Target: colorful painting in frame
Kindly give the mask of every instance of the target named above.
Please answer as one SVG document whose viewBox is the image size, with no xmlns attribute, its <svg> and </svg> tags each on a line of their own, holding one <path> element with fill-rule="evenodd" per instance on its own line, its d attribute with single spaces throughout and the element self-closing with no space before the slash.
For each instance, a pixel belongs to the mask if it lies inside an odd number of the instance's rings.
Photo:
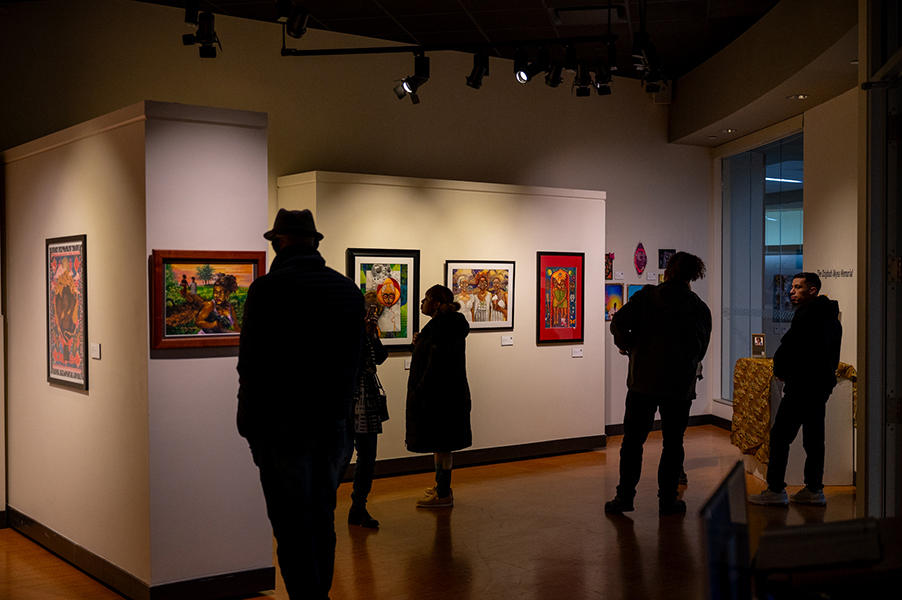
<svg viewBox="0 0 902 600">
<path fill-rule="evenodd" d="M 537 344 L 568 343 L 582 343 L 584 338 L 584 281 L 585 253 L 537 252 Z"/>
<path fill-rule="evenodd" d="M 676 249 L 659 249 L 658 252 L 659 255 L 658 260 L 658 268 L 662 270 L 666 268 L 669 261 L 672 256 L 676 253 Z"/>
<path fill-rule="evenodd" d="M 378 314 L 377 325 L 381 341 L 388 350 L 409 351 L 412 347 L 413 336 L 419 329 L 419 250 L 404 250 L 349 248 L 346 253 L 346 272 L 364 295 L 368 303 Z"/>
<path fill-rule="evenodd" d="M 87 293 L 86 235 L 46 239 L 47 327 L 47 372 L 48 382 L 83 390 L 88 390 Z"/>
<path fill-rule="evenodd" d="M 151 259 L 152 329 L 152 345 L 153 349 L 229 346 L 238 346 L 248 289 L 254 280 L 265 273 L 266 253 L 261 251 L 207 251 L 153 250 Z"/>
<path fill-rule="evenodd" d="M 514 305 L 515 261 L 452 261 L 445 261 L 445 286 L 450 288 L 455 298 L 461 305 L 461 311 L 470 323 L 471 330 L 512 330 L 514 326 Z"/>
<path fill-rule="evenodd" d="M 610 321 L 615 313 L 623 306 L 623 284 L 617 284 L 605 283 L 605 320 Z"/>
<path fill-rule="evenodd" d="M 632 298 L 634 294 L 644 287 L 644 284 L 629 284 L 627 290 L 627 298 L 624 300 L 627 302 Z"/>
</svg>

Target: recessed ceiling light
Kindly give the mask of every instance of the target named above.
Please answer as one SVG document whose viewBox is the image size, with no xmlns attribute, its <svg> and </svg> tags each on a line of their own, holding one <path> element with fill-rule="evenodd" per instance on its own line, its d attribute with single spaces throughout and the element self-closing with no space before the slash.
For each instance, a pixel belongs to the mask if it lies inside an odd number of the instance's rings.
<svg viewBox="0 0 902 600">
<path fill-rule="evenodd" d="M 806 94 L 795 94 L 793 95 L 787 96 L 787 99 L 794 100 L 804 100 L 810 97 Z"/>
<path fill-rule="evenodd" d="M 715 135 L 709 135 L 708 138 L 708 140 L 716 140 L 717 138 L 717 136 Z"/>
<path fill-rule="evenodd" d="M 728 128 L 726 129 L 721 129 L 720 132 L 723 133 L 727 134 L 731 133 L 735 133 L 737 130 L 732 128 Z"/>
</svg>

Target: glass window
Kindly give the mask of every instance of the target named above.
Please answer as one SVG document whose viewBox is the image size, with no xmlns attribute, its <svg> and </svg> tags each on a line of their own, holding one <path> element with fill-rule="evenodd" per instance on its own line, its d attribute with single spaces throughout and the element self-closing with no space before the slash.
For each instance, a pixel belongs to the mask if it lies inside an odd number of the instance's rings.
<svg viewBox="0 0 902 600">
<path fill-rule="evenodd" d="M 801 133 L 726 159 L 722 160 L 723 202 L 722 377 L 722 398 L 732 400 L 733 369 L 738 358 L 751 356 L 751 334 L 764 333 L 767 357 L 772 357 L 792 319 L 792 308 L 789 298 L 792 275 L 803 270 L 803 139 Z"/>
</svg>

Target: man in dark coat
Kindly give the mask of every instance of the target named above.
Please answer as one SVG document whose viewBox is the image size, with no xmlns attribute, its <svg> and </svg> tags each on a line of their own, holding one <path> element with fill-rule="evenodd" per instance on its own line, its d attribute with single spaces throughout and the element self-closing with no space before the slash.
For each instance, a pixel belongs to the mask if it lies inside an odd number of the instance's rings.
<svg viewBox="0 0 902 600">
<path fill-rule="evenodd" d="M 616 497 L 605 505 L 605 512 L 618 513 L 632 511 L 636 489 L 641 473 L 643 446 L 653 425 L 656 411 L 660 411 L 663 437 L 663 448 L 658 471 L 659 513 L 674 514 L 686 512 L 686 504 L 678 498 L 678 485 L 684 458 L 683 435 L 687 426 L 699 365 L 706 353 L 712 328 L 711 312 L 706 305 L 690 288 L 690 283 L 705 276 L 705 266 L 699 257 L 681 251 L 672 256 L 665 270 L 665 281 L 658 286 L 648 285 L 636 293 L 612 318 L 611 329 L 615 343 L 622 353 L 629 355 L 628 391 L 624 419 L 624 436 L 621 447 L 620 478 Z"/>
<path fill-rule="evenodd" d="M 784 381 L 783 396 L 770 433 L 770 456 L 767 473 L 768 488 L 759 494 L 750 495 L 749 499 L 753 504 L 777 506 L 787 506 L 790 499 L 794 502 L 819 506 L 826 506 L 826 498 L 823 492 L 823 479 L 825 448 L 825 411 L 826 403 L 835 385 L 842 335 L 838 303 L 818 294 L 822 283 L 815 273 L 802 272 L 794 276 L 790 296 L 792 303 L 796 307 L 790 329 L 781 339 L 781 343 L 774 356 L 774 376 Z M 803 444 L 806 454 L 804 470 L 805 487 L 790 498 L 787 497 L 784 481 L 790 446 L 801 427 L 803 431 Z"/>
<path fill-rule="evenodd" d="M 263 234 L 277 252 L 269 273 L 255 280 L 248 291 L 239 350 L 238 430 L 247 439 L 259 471 L 269 516 L 277 542 L 280 568 L 290 598 L 326 599 L 331 586 L 335 548 L 334 514 L 337 487 L 349 448 L 346 427 L 357 377 L 364 332 L 364 296 L 349 279 L 327 267 L 317 248 L 322 235 L 316 231 L 311 211 L 289 211 L 281 209 L 270 232 Z"/>
</svg>

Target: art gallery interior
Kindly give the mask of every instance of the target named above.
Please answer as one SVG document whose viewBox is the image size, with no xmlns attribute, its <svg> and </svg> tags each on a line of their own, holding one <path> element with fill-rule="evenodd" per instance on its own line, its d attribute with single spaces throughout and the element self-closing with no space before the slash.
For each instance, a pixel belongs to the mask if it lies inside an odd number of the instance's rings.
<svg viewBox="0 0 902 600">
<path fill-rule="evenodd" d="M 615 348 L 605 317 L 605 283 L 657 283 L 657 249 L 679 249 L 704 258 L 708 277 L 692 285 L 714 314 L 714 331 L 689 423 L 730 427 L 733 411 L 729 393 L 737 350 L 729 321 L 736 283 L 724 165 L 735 156 L 800 134 L 805 188 L 779 195 L 785 207 L 761 209 L 761 228 L 805 205 L 797 239 L 781 245 L 804 245 L 803 270 L 826 273 L 824 291 L 841 306 L 844 333 L 840 360 L 858 369 L 856 429 L 846 434 L 860 517 L 899 515 L 898 414 L 884 407 L 900 374 L 887 364 L 897 345 L 898 258 L 890 257 L 898 234 L 883 133 L 889 86 L 862 90 L 860 83 L 899 77 L 890 59 L 899 44 L 873 33 L 882 2 L 782 0 L 728 47 L 672 83 L 672 99 L 660 103 L 634 79 L 614 75 L 611 95 L 585 98 L 535 82 L 523 87 L 511 76 L 510 60 L 495 58 L 480 90 L 464 85 L 474 57 L 466 52 L 436 52 L 418 104 L 399 102 L 389 85 L 413 69 L 410 53 L 282 58 L 280 24 L 216 15 L 216 29 L 224 47 L 213 60 L 182 44 L 184 9 L 130 0 L 0 2 L 1 148 L 3 152 L 2 299 L 4 410 L 0 412 L 0 522 L 79 550 L 68 560 L 131 598 L 215 577 L 236 576 L 243 594 L 273 576 L 272 538 L 255 467 L 235 427 L 237 347 L 151 350 L 149 258 L 154 250 L 270 251 L 262 236 L 280 208 L 313 210 L 327 264 L 343 273 L 347 248 L 418 249 L 421 289 L 442 281 L 448 260 L 514 261 L 516 270 L 513 329 L 470 333 L 467 346 L 475 445 L 460 458 L 462 465 L 604 448 L 606 437 L 622 433 L 628 362 Z M 100 358 L 91 359 L 87 391 L 47 383 L 45 239 L 87 235 L 89 342 L 100 346 Z M 585 337 L 579 344 L 536 344 L 536 252 L 585 253 Z M 382 471 L 411 472 L 429 465 L 405 450 L 403 425 L 408 353 L 394 351 L 379 371 L 393 416 L 379 442 Z M 395 45 L 389 42 L 311 28 L 294 46 L 329 49 Z M 650 256 L 646 271 L 638 274 L 632 256 L 641 242 Z M 780 322 L 767 320 L 769 357 L 778 343 Z M 607 253 L 614 253 L 613 281 L 604 276 Z"/>
</svg>

